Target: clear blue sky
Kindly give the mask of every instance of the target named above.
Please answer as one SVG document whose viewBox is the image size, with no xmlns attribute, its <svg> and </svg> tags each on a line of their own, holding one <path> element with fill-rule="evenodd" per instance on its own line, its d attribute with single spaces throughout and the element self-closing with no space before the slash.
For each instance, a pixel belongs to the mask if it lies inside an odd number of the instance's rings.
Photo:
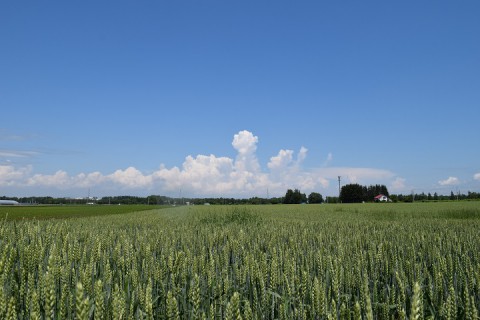
<svg viewBox="0 0 480 320">
<path fill-rule="evenodd" d="M 336 196 L 338 189 L 337 176 L 342 176 L 342 183 L 386 184 L 392 193 L 480 191 L 480 1 L 87 1 L 1 1 L 0 6 L 0 195 L 15 196 L 51 195 L 56 196 L 100 196 L 126 194 L 136 195 L 231 196 L 282 196 L 288 188 L 298 188 L 307 193 L 313 191 Z"/>
</svg>

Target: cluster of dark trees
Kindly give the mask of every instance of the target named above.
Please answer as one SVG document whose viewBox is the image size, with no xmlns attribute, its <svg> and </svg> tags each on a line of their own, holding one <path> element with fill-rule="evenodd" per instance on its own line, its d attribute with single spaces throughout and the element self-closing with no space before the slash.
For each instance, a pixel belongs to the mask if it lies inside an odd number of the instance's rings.
<svg viewBox="0 0 480 320">
<path fill-rule="evenodd" d="M 388 197 L 389 193 L 387 187 L 384 185 L 378 185 L 363 186 L 359 184 L 348 184 L 341 187 L 340 196 L 340 201 L 343 203 L 354 203 L 369 202 L 373 202 L 376 196 L 382 194 Z"/>
<path fill-rule="evenodd" d="M 306 194 L 300 192 L 300 190 L 296 189 L 294 190 L 288 189 L 284 198 L 283 203 L 286 204 L 298 204 L 305 203 L 307 202 L 307 198 Z"/>
<path fill-rule="evenodd" d="M 305 193 L 301 193 L 299 189 L 291 190 L 293 189 L 288 189 L 282 203 L 287 204 L 291 204 L 312 203 L 310 204 L 317 203 L 321 203 L 325 200 L 323 200 L 323 196 L 319 193 L 315 192 L 309 193 L 311 194 L 307 197 Z"/>
</svg>

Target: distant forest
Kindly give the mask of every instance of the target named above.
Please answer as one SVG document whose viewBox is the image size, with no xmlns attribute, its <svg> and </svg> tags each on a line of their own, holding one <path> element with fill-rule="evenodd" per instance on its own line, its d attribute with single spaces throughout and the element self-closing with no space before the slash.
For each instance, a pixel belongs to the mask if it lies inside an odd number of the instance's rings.
<svg viewBox="0 0 480 320">
<path fill-rule="evenodd" d="M 288 189 L 284 197 L 274 197 L 268 198 L 254 197 L 242 199 L 221 197 L 217 198 L 178 198 L 156 195 L 151 195 L 146 197 L 130 196 L 117 196 L 98 198 L 80 198 L 82 199 L 60 197 L 56 198 L 47 196 L 41 197 L 14 197 L 0 196 L 0 200 L 15 200 L 22 204 L 66 205 L 95 204 L 114 205 L 123 204 L 174 205 L 202 205 L 207 203 L 213 205 L 225 204 L 223 205 L 270 204 L 297 203 L 338 203 L 340 198 L 330 196 L 324 197 L 320 193 L 312 192 L 308 197 L 297 189 L 293 190 Z M 473 200 L 480 200 L 480 193 L 476 192 L 458 193 L 451 191 L 450 195 L 439 195 L 436 193 L 389 194 L 387 189 L 380 185 L 366 187 L 360 186 L 363 191 L 361 196 L 354 201 L 342 201 L 343 202 L 373 202 L 373 197 L 379 193 L 385 194 L 394 202 L 407 202 L 450 201 Z M 342 189 L 346 187 L 350 185 L 345 185 Z M 342 200 L 342 192 L 340 195 Z"/>
</svg>

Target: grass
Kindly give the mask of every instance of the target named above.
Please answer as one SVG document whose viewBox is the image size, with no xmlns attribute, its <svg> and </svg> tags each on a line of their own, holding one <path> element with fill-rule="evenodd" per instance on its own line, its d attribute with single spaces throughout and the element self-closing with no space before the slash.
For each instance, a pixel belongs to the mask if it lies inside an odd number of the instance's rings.
<svg viewBox="0 0 480 320">
<path fill-rule="evenodd" d="M 37 205 L 35 206 L 0 206 L 0 218 L 9 220 L 36 219 L 40 220 L 45 219 L 51 219 L 87 217 L 122 214 L 141 211 L 163 208 L 166 206 L 140 205 L 56 205 L 52 206 L 44 205 Z"/>
<path fill-rule="evenodd" d="M 242 206 L 201 206 L 172 208 L 174 213 L 166 215 L 180 219 L 186 218 L 185 213 L 190 212 L 195 208 L 196 215 L 195 219 L 202 223 L 209 223 L 226 224 L 232 222 L 242 223 L 261 218 L 272 218 L 276 220 L 291 221 L 295 220 L 304 221 L 348 220 L 362 220 L 397 221 L 407 219 L 442 219 L 451 220 L 480 219 L 480 202 L 475 201 L 461 202 L 397 203 L 337 204 L 307 205 L 274 205 L 256 206 L 252 205 Z M 39 205 L 37 206 L 0 206 L 0 219 L 14 220 L 25 219 L 40 219 L 86 217 L 119 214 L 165 208 L 169 206 L 138 205 Z"/>
</svg>

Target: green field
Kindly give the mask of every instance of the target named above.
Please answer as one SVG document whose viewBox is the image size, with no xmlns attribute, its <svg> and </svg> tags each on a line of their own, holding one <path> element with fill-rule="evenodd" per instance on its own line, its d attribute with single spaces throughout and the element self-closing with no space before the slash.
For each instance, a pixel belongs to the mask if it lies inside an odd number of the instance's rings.
<svg viewBox="0 0 480 320">
<path fill-rule="evenodd" d="M 324 205 L 212 206 L 181 207 L 139 212 L 68 219 L 2 221 L 0 225 L 0 319 L 328 319 L 477 319 L 480 307 L 480 202 L 452 202 L 443 203 Z"/>
<path fill-rule="evenodd" d="M 0 206 L 0 218 L 11 220 L 28 219 L 41 219 L 62 218 L 85 217 L 104 215 L 120 214 L 134 212 L 163 208 L 162 206 L 142 205 L 33 205 L 29 206 Z"/>
</svg>

